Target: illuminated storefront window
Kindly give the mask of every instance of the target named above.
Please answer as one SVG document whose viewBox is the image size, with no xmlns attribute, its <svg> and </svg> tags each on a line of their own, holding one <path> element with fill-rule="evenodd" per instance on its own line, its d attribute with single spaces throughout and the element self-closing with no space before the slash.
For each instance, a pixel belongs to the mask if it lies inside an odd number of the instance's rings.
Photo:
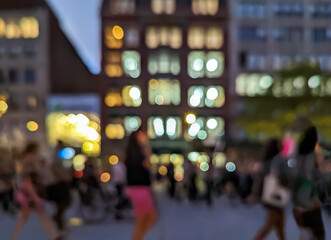
<svg viewBox="0 0 331 240">
<path fill-rule="evenodd" d="M 207 87 L 201 86 L 193 86 L 189 88 L 188 93 L 188 102 L 189 106 L 194 108 L 199 107 L 221 107 L 224 105 L 225 99 L 224 91 L 223 87 L 219 86 L 211 86 Z"/>
<path fill-rule="evenodd" d="M 195 15 L 216 15 L 219 9 L 219 0 L 192 0 L 192 10 Z"/>
<path fill-rule="evenodd" d="M 175 12 L 176 8 L 176 0 L 151 0 L 151 6 L 153 13 L 158 14 L 172 14 Z"/>
<path fill-rule="evenodd" d="M 23 17 L 19 19 L 4 19 L 0 18 L 0 38 L 5 37 L 9 39 L 19 39 L 17 38 L 33 39 L 37 38 L 39 35 L 39 24 L 38 20 L 34 17 Z"/>
<path fill-rule="evenodd" d="M 133 14 L 135 11 L 135 0 L 111 0 L 110 3 L 110 9 L 111 13 L 116 15 L 125 14 Z"/>
<path fill-rule="evenodd" d="M 149 86 L 148 95 L 149 103 L 153 105 L 179 105 L 181 100 L 180 84 L 178 80 L 158 79 L 160 80 L 153 79 L 149 81 Z"/>
<path fill-rule="evenodd" d="M 108 139 L 122 139 L 126 136 L 128 136 L 133 132 L 138 130 L 141 125 L 141 120 L 139 117 L 135 116 L 128 116 L 128 117 L 121 118 L 123 117 L 110 118 L 107 125 L 106 124 L 105 133 Z"/>
<path fill-rule="evenodd" d="M 104 100 L 106 105 L 110 107 L 122 106 L 123 105 L 127 107 L 138 107 L 141 105 L 142 101 L 141 95 L 141 91 L 140 87 L 132 85 L 127 85 L 129 86 L 124 86 L 122 89 L 118 88 L 113 88 L 109 89 Z"/>
<path fill-rule="evenodd" d="M 180 71 L 180 60 L 178 55 L 174 52 L 163 50 L 165 51 L 158 51 L 149 55 L 148 62 L 148 69 L 149 73 L 153 75 L 159 73 L 163 74 L 167 74 L 169 73 L 174 75 L 178 75 Z"/>
<path fill-rule="evenodd" d="M 224 122 L 223 118 L 219 117 L 207 117 L 209 118 L 201 117 L 196 117 L 195 121 L 189 122 L 187 120 L 188 127 L 187 125 L 187 130 L 184 136 L 188 139 L 195 139 L 197 138 L 201 140 L 206 140 L 204 139 L 211 138 L 216 139 L 223 135 L 224 133 Z"/>
<path fill-rule="evenodd" d="M 224 35 L 222 29 L 221 29 L 217 27 L 210 27 L 207 29 L 203 27 L 192 27 L 189 29 L 188 36 L 188 44 L 190 48 L 195 49 L 200 49 L 204 48 L 213 49 L 219 49 L 223 46 L 224 40 Z"/>
<path fill-rule="evenodd" d="M 182 32 L 180 28 L 178 27 L 164 27 L 166 26 L 157 27 L 151 26 L 153 27 L 148 27 L 146 33 L 146 43 L 147 47 L 152 49 L 156 48 L 160 46 L 168 46 L 174 49 L 179 49 L 182 45 Z"/>
<path fill-rule="evenodd" d="M 182 126 L 180 117 L 170 117 L 169 115 L 169 117 L 165 119 L 162 117 L 152 117 L 148 119 L 148 136 L 152 139 L 162 137 L 166 135 L 167 137 L 171 139 L 175 139 L 181 136 L 182 130 Z"/>
<path fill-rule="evenodd" d="M 115 51 L 116 52 L 112 52 L 108 53 L 106 60 L 106 65 L 105 70 L 106 74 L 110 77 L 120 77 L 123 75 L 123 71 L 127 76 L 133 77 L 131 78 L 136 78 L 140 76 L 141 70 L 140 54 L 138 52 L 134 51 L 124 51 L 123 53 Z"/>
<path fill-rule="evenodd" d="M 223 53 L 219 52 L 213 52 L 215 51 L 204 53 L 206 52 L 198 51 L 193 51 L 189 54 L 188 59 L 188 73 L 190 77 L 195 78 L 203 78 L 201 77 L 215 78 L 219 77 L 223 74 L 224 68 L 224 57 Z"/>
<path fill-rule="evenodd" d="M 90 155 L 99 155 L 100 151 L 100 143 L 101 139 L 100 130 L 100 119 L 96 114 L 88 113 L 59 112 L 55 112 L 48 115 L 46 120 L 47 124 L 49 142 L 54 147 L 59 139 L 60 140 L 69 145 L 75 147 L 81 147 L 83 153 Z"/>
</svg>

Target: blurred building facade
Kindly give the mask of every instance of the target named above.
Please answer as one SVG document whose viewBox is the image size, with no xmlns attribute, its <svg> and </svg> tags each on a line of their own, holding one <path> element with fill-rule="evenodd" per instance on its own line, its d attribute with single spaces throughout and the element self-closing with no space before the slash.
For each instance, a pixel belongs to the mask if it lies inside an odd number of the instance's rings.
<svg viewBox="0 0 331 240">
<path fill-rule="evenodd" d="M 16 148 L 21 149 L 28 140 L 36 141 L 41 144 L 43 151 L 48 149 L 46 118 L 48 114 L 47 99 L 52 94 L 65 94 L 96 93 L 96 78 L 89 72 L 60 28 L 56 18 L 44 0 L 28 0 L 26 1 L 1 1 L 0 6 L 0 138 L 1 146 L 5 148 Z"/>
<path fill-rule="evenodd" d="M 290 128 L 298 117 L 307 117 L 312 121 L 323 118 L 327 111 L 327 107 L 325 103 L 331 95 L 331 79 L 328 75 L 331 71 L 331 30 L 330 26 L 331 10 L 331 1 L 311 1 L 307 0 L 295 1 L 280 1 L 276 0 L 264 1 L 247 1 L 233 0 L 229 1 L 231 20 L 229 21 L 231 32 L 231 86 L 230 90 L 232 95 L 237 96 L 237 103 L 233 109 L 232 115 L 237 116 L 239 128 L 233 130 L 232 135 L 240 139 L 251 138 L 264 141 L 275 132 L 283 133 L 284 128 Z M 289 70 L 287 74 L 278 74 L 284 69 L 290 67 L 294 62 L 301 63 L 301 67 L 294 67 L 292 76 Z M 305 68 L 304 63 L 309 68 L 313 68 L 310 72 Z M 325 111 L 321 116 L 317 111 Z"/>
<path fill-rule="evenodd" d="M 227 125 L 228 111 L 227 91 L 230 73 L 228 64 L 227 19 L 227 8 L 225 1 L 149 0 L 117 0 L 113 1 L 105 0 L 102 7 L 102 68 L 100 90 L 100 94 L 102 101 L 102 151 L 104 156 L 123 154 L 123 147 L 129 134 L 141 127 L 148 133 L 155 155 L 152 159 L 159 157 L 181 159 L 185 149 L 189 149 L 189 144 L 197 141 L 212 145 L 224 134 Z M 175 156 L 167 153 L 178 153 Z M 163 162 L 169 162 L 168 158 Z"/>
</svg>

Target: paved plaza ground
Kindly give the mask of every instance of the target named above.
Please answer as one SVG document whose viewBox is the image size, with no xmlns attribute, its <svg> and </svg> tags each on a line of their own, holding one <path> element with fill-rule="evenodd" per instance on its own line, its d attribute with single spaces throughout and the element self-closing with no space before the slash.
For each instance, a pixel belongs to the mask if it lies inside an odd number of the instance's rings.
<svg viewBox="0 0 331 240">
<path fill-rule="evenodd" d="M 187 201 L 177 202 L 162 195 L 157 198 L 159 198 L 160 218 L 158 224 L 149 234 L 145 240 L 247 240 L 251 240 L 259 226 L 263 223 L 265 213 L 263 209 L 260 205 L 247 206 L 242 204 L 238 201 L 231 202 L 227 197 L 222 197 L 215 202 L 214 206 L 210 208 L 203 202 L 193 204 Z M 108 219 L 100 224 L 72 226 L 70 232 L 68 239 L 73 240 L 130 240 L 133 224 L 133 219 L 127 219 L 116 222 L 110 214 Z M 23 230 L 21 240 L 47 240 L 47 237 L 41 228 L 36 217 L 32 216 Z M 0 220 L 0 224 L 1 240 L 9 240 L 14 226 L 15 218 L 11 216 L 1 213 Z M 290 206 L 287 210 L 286 231 L 288 240 L 294 240 L 298 239 L 298 231 L 291 214 Z M 325 224 L 327 231 L 327 236 L 326 240 L 331 240 L 331 217 L 324 215 Z M 74 206 L 68 213 L 69 217 L 79 217 L 78 211 Z M 267 240 L 272 240 L 277 239 L 274 233 Z"/>
</svg>

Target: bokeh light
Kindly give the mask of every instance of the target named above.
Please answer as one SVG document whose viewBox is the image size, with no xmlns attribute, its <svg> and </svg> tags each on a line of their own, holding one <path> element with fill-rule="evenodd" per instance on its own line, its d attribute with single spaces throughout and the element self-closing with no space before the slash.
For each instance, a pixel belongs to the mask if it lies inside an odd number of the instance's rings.
<svg viewBox="0 0 331 240">
<path fill-rule="evenodd" d="M 28 130 L 32 132 L 37 131 L 39 127 L 38 123 L 37 123 L 34 121 L 29 121 L 26 126 Z"/>
<path fill-rule="evenodd" d="M 123 39 L 124 35 L 124 33 L 123 29 L 119 26 L 114 26 L 112 30 L 112 33 L 115 38 L 119 40 Z"/>
<path fill-rule="evenodd" d="M 115 155 L 113 155 L 109 157 L 109 162 L 111 165 L 115 165 L 119 162 L 119 158 Z"/>
<path fill-rule="evenodd" d="M 101 174 L 100 179 L 103 183 L 106 183 L 110 181 L 111 177 L 111 175 L 109 173 L 105 172 Z"/>
</svg>

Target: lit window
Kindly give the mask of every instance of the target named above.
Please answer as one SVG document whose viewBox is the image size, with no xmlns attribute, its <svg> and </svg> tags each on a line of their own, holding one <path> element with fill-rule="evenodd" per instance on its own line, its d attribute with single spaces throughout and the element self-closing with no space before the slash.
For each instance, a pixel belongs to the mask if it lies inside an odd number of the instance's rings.
<svg viewBox="0 0 331 240">
<path fill-rule="evenodd" d="M 107 138 L 112 139 L 123 139 L 125 136 L 125 130 L 122 121 L 122 119 L 120 118 L 116 119 L 114 119 L 110 122 L 112 123 L 107 124 L 105 128 L 105 133 L 107 137 Z"/>
<path fill-rule="evenodd" d="M 4 20 L 1 18 L 0 19 L 0 38 L 4 37 L 6 28 L 6 24 Z"/>
<path fill-rule="evenodd" d="M 138 52 L 134 51 L 124 51 L 122 55 L 122 59 L 123 63 L 124 72 L 128 75 L 133 78 L 135 78 L 139 77 L 141 72 L 140 55 Z"/>
<path fill-rule="evenodd" d="M 36 81 L 36 72 L 32 69 L 26 69 L 25 72 L 25 82 L 28 84 L 34 84 Z"/>
<path fill-rule="evenodd" d="M 124 120 L 124 125 L 127 135 L 133 132 L 138 130 L 140 128 L 141 124 L 141 119 L 139 117 L 135 116 L 128 116 L 130 117 L 125 117 Z"/>
<path fill-rule="evenodd" d="M 168 46 L 172 48 L 177 49 L 181 47 L 182 45 L 182 32 L 180 28 L 176 27 L 163 27 L 165 26 L 160 27 L 156 27 L 152 26 L 154 27 L 148 27 L 146 33 L 146 43 L 147 47 L 152 49 L 156 48 L 160 46 Z"/>
<path fill-rule="evenodd" d="M 111 88 L 113 89 L 109 89 L 104 101 L 107 106 L 110 107 L 122 106 L 123 104 L 121 90 L 116 88 Z"/>
<path fill-rule="evenodd" d="M 205 53 L 201 51 L 194 51 L 189 54 L 188 59 L 188 73 L 190 77 L 195 78 L 203 78 L 201 77 L 215 78 L 219 77 L 223 74 L 224 68 L 224 57 L 223 53 L 219 52 L 211 52 Z"/>
<path fill-rule="evenodd" d="M 151 0 L 151 5 L 152 11 L 156 14 L 172 14 L 175 12 L 176 8 L 176 0 Z"/>
<path fill-rule="evenodd" d="M 179 56 L 175 52 L 165 51 L 159 51 L 149 55 L 148 61 L 148 69 L 149 73 L 153 75 L 159 73 L 164 74 L 168 74 L 170 73 L 174 75 L 178 75 L 180 71 L 180 61 Z"/>
<path fill-rule="evenodd" d="M 130 27 L 125 30 L 125 38 L 124 36 L 125 45 L 126 47 L 137 48 L 139 45 L 139 32 L 137 28 L 134 27 Z"/>
<path fill-rule="evenodd" d="M 110 52 L 112 53 L 108 53 L 106 57 L 106 62 L 105 71 L 108 77 L 121 77 L 123 74 L 122 61 L 121 56 L 121 52 Z"/>
<path fill-rule="evenodd" d="M 189 88 L 188 93 L 188 102 L 189 106 L 194 108 L 207 106 L 208 107 L 221 107 L 224 105 L 225 99 L 224 91 L 223 87 L 219 86 L 211 86 L 207 87 L 201 86 L 193 86 Z"/>
<path fill-rule="evenodd" d="M 128 85 L 130 86 L 125 86 L 122 91 L 123 104 L 128 107 L 138 107 L 141 105 L 142 101 L 141 95 L 141 91 L 140 87 L 136 86 L 132 86 Z"/>
<path fill-rule="evenodd" d="M 207 29 L 206 29 L 202 27 L 192 27 L 189 29 L 188 38 L 188 44 L 190 48 L 195 49 L 201 49 L 205 47 L 209 49 L 218 49 L 222 47 L 223 45 L 224 40 L 224 36 L 223 31 L 219 28 L 215 27 L 211 27 Z"/>
<path fill-rule="evenodd" d="M 194 123 L 188 124 L 187 128 L 186 137 L 189 139 L 195 139 L 197 138 L 201 140 L 206 140 L 204 139 L 211 138 L 216 139 L 223 135 L 224 133 L 224 122 L 223 118 L 219 117 L 211 117 L 207 118 L 201 117 L 197 117 Z"/>
<path fill-rule="evenodd" d="M 113 49 L 118 49 L 122 48 L 123 44 L 124 31 L 123 30 L 120 26 L 107 26 L 105 29 L 105 43 L 108 48 Z"/>
<path fill-rule="evenodd" d="M 149 85 L 148 94 L 149 103 L 153 105 L 179 105 L 181 100 L 180 88 L 180 84 L 178 80 L 158 79 L 160 80 L 153 79 L 149 81 Z"/>
<path fill-rule="evenodd" d="M 116 15 L 119 14 L 133 14 L 135 10 L 135 0 L 111 0 L 110 3 L 110 9 L 111 13 Z"/>
<path fill-rule="evenodd" d="M 140 87 L 132 85 L 128 85 L 126 86 L 125 86 L 121 89 L 117 88 L 113 88 L 109 89 L 106 95 L 104 100 L 105 104 L 109 107 L 115 107 L 125 105 L 123 106 L 132 107 L 138 107 L 141 105 L 142 101 L 141 95 L 141 91 Z"/>
<path fill-rule="evenodd" d="M 195 15 L 216 15 L 219 9 L 219 0 L 192 0 L 192 10 Z"/>
<path fill-rule="evenodd" d="M 32 17 L 22 17 L 20 21 L 20 26 L 23 38 L 37 38 L 39 35 L 39 24 L 36 18 Z"/>
<path fill-rule="evenodd" d="M 108 77 L 121 77 L 123 74 L 123 72 L 128 76 L 135 78 L 139 77 L 141 72 L 140 54 L 138 52 L 134 51 L 124 51 L 123 53 L 115 51 L 116 52 L 109 52 L 107 56 L 106 61 L 105 71 Z"/>
<path fill-rule="evenodd" d="M 169 137 L 167 138 L 174 139 L 180 137 L 182 132 L 182 128 L 181 121 L 180 117 L 174 117 L 170 116 L 166 119 L 165 119 L 161 117 L 152 117 L 148 119 L 148 134 L 151 139 L 162 137 L 165 135 Z"/>
</svg>

